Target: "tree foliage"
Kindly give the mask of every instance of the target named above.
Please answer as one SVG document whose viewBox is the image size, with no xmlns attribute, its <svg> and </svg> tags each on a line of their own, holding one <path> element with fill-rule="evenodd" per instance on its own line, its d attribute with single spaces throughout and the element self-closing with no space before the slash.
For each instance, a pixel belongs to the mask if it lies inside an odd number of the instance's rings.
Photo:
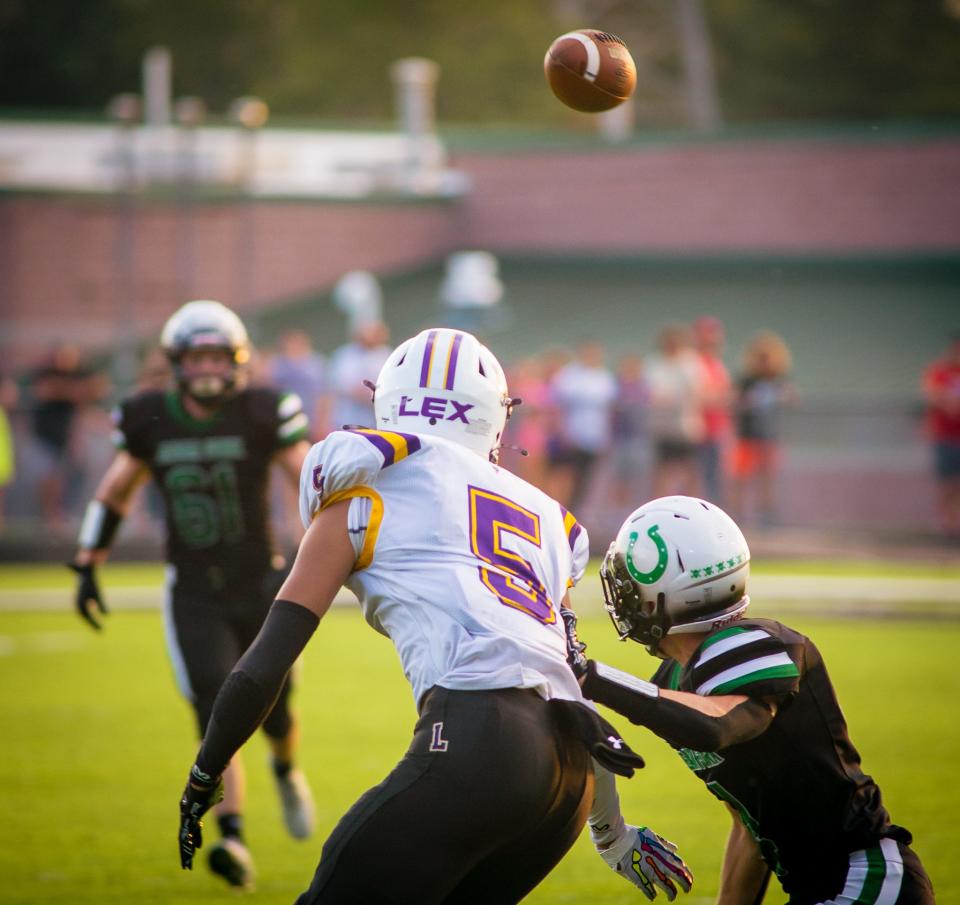
<svg viewBox="0 0 960 905">
<path fill-rule="evenodd" d="M 437 112 L 445 122 L 556 123 L 570 117 L 543 86 L 542 56 L 551 39 L 567 28 L 593 25 L 622 33 L 634 51 L 640 73 L 637 101 L 641 122 L 678 125 L 686 120 L 680 42 L 670 0 L 490 0 L 480 4 L 430 0 L 82 0 L 0 0 L 0 108 L 101 110 L 113 94 L 139 90 L 142 55 L 153 45 L 167 45 L 173 52 L 176 94 L 202 96 L 212 111 L 222 111 L 238 95 L 256 94 L 266 99 L 276 114 L 346 120 L 389 120 L 393 112 L 390 64 L 404 56 L 426 56 L 441 64 Z M 702 0 L 710 27 L 721 101 L 727 121 L 742 121 L 960 115 L 960 0 Z"/>
</svg>

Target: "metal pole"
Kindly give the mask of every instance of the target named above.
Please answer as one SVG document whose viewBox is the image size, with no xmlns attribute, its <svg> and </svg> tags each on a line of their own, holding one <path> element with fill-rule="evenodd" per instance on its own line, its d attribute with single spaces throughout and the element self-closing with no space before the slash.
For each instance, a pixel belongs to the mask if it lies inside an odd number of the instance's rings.
<svg viewBox="0 0 960 905">
<path fill-rule="evenodd" d="M 116 96 L 110 103 L 109 112 L 117 124 L 116 137 L 116 226 L 114 253 L 116 267 L 116 295 L 114 307 L 116 322 L 116 350 L 113 360 L 115 389 L 118 395 L 124 395 L 135 383 L 137 372 L 137 337 L 135 327 L 136 304 L 135 255 L 135 213 L 136 163 L 133 129 L 140 118 L 141 104 L 139 96 L 130 94 Z"/>
<path fill-rule="evenodd" d="M 676 0 L 676 12 L 686 73 L 686 86 L 691 117 L 695 128 L 700 131 L 716 131 L 722 124 L 722 114 L 713 65 L 711 47 L 706 20 L 700 0 Z"/>
</svg>

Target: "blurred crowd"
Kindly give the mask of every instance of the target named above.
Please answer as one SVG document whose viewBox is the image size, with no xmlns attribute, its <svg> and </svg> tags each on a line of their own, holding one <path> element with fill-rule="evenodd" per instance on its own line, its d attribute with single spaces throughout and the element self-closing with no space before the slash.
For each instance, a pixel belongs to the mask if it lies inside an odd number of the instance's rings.
<svg viewBox="0 0 960 905">
<path fill-rule="evenodd" d="M 747 342 L 740 367 L 732 375 L 724 362 L 725 331 L 717 318 L 702 317 L 690 324 L 665 325 L 656 336 L 656 352 L 645 358 L 631 352 L 610 363 L 604 346 L 593 340 L 580 343 L 575 350 L 557 349 L 515 363 L 508 373 L 511 392 L 523 400 L 509 427 L 510 439 L 528 454 L 510 466 L 589 522 L 596 509 L 619 512 L 632 501 L 677 493 L 707 498 L 731 510 L 741 521 L 769 524 L 776 520 L 775 479 L 780 460 L 782 412 L 796 399 L 790 378 L 791 356 L 785 341 L 771 331 L 758 333 Z"/>
<path fill-rule="evenodd" d="M 586 522 L 601 511 L 618 518 L 636 500 L 674 492 L 702 496 L 726 506 L 741 520 L 771 523 L 776 519 L 775 476 L 780 462 L 780 413 L 796 398 L 790 381 L 791 357 L 785 342 L 773 332 L 760 332 L 747 343 L 740 366 L 732 376 L 724 362 L 724 326 L 717 318 L 701 317 L 693 323 L 663 326 L 656 339 L 656 352 L 646 358 L 631 353 L 612 361 L 605 347 L 595 340 L 583 341 L 575 349 L 555 348 L 507 364 L 510 394 L 522 400 L 509 424 L 501 460 L 505 466 L 545 489 Z M 7 417 L 0 421 L 0 485 L 7 487 L 18 473 L 23 508 L 41 517 L 45 529 L 57 536 L 75 529 L 80 506 L 89 494 L 89 479 L 101 473 L 111 453 L 109 406 L 115 395 L 107 373 L 92 366 L 74 345 L 62 344 L 36 368 L 16 381 L 7 376 L 0 383 L 0 404 L 19 429 L 12 432 Z M 373 426 L 370 386 L 391 349 L 389 331 L 381 320 L 358 321 L 346 343 L 329 355 L 317 351 L 305 330 L 288 330 L 254 358 L 252 379 L 298 393 L 309 416 L 314 441 L 342 425 Z M 142 360 L 137 389 L 161 389 L 169 386 L 170 372 L 162 351 L 153 348 Z M 278 507 L 289 514 L 293 532 L 292 500 Z M 142 518 L 154 518 L 158 507 L 150 505 Z"/>
<path fill-rule="evenodd" d="M 782 416 L 796 401 L 790 349 L 778 334 L 763 330 L 747 338 L 735 367 L 727 367 L 725 327 L 718 318 L 703 316 L 688 324 L 667 324 L 658 331 L 652 355 L 625 354 L 614 359 L 597 340 L 585 340 L 573 348 L 557 347 L 506 364 L 511 395 L 521 400 L 508 426 L 500 462 L 560 500 L 586 524 L 619 519 L 636 501 L 676 493 L 702 497 L 720 504 L 744 525 L 769 526 L 778 523 L 777 477 L 782 465 Z M 116 395 L 106 371 L 92 366 L 74 344 L 62 344 L 27 375 L 0 375 L 0 530 L 5 509 L 41 525 L 54 537 L 75 531 L 82 503 L 112 454 L 109 408 Z M 370 385 L 392 348 L 387 325 L 375 318 L 357 323 L 346 343 L 327 356 L 315 349 L 308 333 L 294 328 L 281 334 L 272 348 L 260 350 L 254 360 L 252 379 L 298 393 L 309 416 L 314 441 L 342 425 L 374 426 Z M 960 338 L 953 337 L 945 355 L 931 364 L 922 379 L 940 508 L 940 530 L 960 535 Z M 165 389 L 171 376 L 163 352 L 153 348 L 142 360 L 137 389 Z M 291 537 L 297 532 L 294 500 L 275 500 Z M 159 506 L 153 500 L 138 518 L 158 518 Z M 3 501 L 16 477 L 17 501 Z"/>
</svg>

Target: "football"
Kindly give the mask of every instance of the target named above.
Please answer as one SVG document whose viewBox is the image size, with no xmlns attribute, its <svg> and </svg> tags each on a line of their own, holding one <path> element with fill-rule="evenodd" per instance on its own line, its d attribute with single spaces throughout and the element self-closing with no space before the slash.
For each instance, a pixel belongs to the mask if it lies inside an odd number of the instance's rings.
<svg viewBox="0 0 960 905">
<path fill-rule="evenodd" d="M 551 44 L 543 61 L 543 71 L 554 94 L 569 107 L 584 113 L 599 113 L 622 104 L 632 93 L 637 84 L 637 70 L 626 44 L 615 35 L 592 28 L 582 28 L 562 35 Z"/>
<path fill-rule="evenodd" d="M 593 29 L 579 29 L 560 36 L 551 43 L 544 60 L 544 70 L 547 81 L 556 97 L 568 106 L 578 111 L 595 113 L 611 109 L 629 98 L 633 93 L 636 83 L 636 69 L 634 61 L 623 40 L 613 34 Z"/>
</svg>

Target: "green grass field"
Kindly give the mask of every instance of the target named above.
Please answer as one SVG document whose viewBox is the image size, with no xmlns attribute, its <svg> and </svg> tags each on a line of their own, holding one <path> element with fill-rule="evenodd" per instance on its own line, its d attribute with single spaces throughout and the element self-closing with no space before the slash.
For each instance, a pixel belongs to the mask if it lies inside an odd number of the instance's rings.
<svg viewBox="0 0 960 905">
<path fill-rule="evenodd" d="M 104 634 L 93 634 L 69 610 L 69 582 L 60 570 L 1 570 L 4 590 L 63 588 L 64 612 L 0 612 L 0 725 L 3 729 L 0 763 L 0 903 L 213 903 L 237 898 L 202 867 L 191 874 L 180 871 L 175 841 L 178 797 L 195 748 L 190 710 L 178 696 L 166 657 L 157 611 L 115 611 Z M 878 779 L 895 820 L 914 830 L 917 849 L 933 877 L 941 905 L 960 902 L 960 882 L 952 876 L 957 836 L 953 817 L 960 800 L 950 769 L 960 762 L 960 726 L 956 717 L 960 674 L 955 668 L 960 622 L 832 620 L 793 615 L 789 623 L 814 637 L 825 654 L 866 769 Z M 315 840 L 297 843 L 285 837 L 266 765 L 266 746 L 258 736 L 245 749 L 250 789 L 247 834 L 260 871 L 254 902 L 291 903 L 310 881 L 324 836 L 358 795 L 383 777 L 405 750 L 416 712 L 390 643 L 368 629 L 353 606 L 331 610 L 306 652 L 297 701 L 303 716 L 303 761 L 317 797 L 320 830 Z M 728 819 L 725 812 L 663 742 L 621 719 L 616 721 L 649 766 L 620 787 L 624 810 L 629 821 L 649 824 L 679 844 L 698 879 L 688 905 L 713 902 Z M 643 898 L 601 862 L 584 836 L 545 882 L 526 901 L 530 903 L 636 903 Z M 618 644 L 596 600 L 580 600 L 581 629 L 593 655 L 646 675 L 653 664 L 639 646 Z M 159 575 L 155 568 L 122 567 L 109 571 L 105 584 L 114 597 Z M 766 601 L 757 614 L 776 615 L 776 601 Z M 767 902 L 783 902 L 779 889 L 769 892 Z"/>
</svg>

